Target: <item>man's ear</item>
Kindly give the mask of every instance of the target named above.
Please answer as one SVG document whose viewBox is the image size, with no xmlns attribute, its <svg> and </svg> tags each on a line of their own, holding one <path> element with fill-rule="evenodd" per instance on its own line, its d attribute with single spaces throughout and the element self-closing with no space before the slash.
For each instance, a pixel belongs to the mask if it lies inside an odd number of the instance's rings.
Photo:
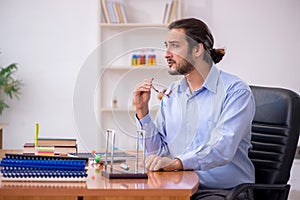
<svg viewBox="0 0 300 200">
<path fill-rule="evenodd" d="M 197 57 L 201 56 L 204 52 L 204 50 L 205 52 L 204 47 L 202 43 L 198 43 L 198 45 L 194 46 L 193 49 L 193 54 L 196 58 Z"/>
</svg>

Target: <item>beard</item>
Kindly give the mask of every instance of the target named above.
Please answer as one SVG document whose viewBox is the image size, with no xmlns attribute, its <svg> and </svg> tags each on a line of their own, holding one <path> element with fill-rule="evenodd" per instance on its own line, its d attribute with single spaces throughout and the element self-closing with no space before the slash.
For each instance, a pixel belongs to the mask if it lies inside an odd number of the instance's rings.
<svg viewBox="0 0 300 200">
<path fill-rule="evenodd" d="M 179 63 L 175 62 L 177 61 L 172 60 L 173 64 L 176 64 L 177 66 L 175 70 L 169 69 L 168 72 L 170 75 L 186 75 L 190 73 L 190 72 L 194 70 L 194 62 L 191 57 L 188 57 L 186 60 L 185 58 Z"/>
</svg>

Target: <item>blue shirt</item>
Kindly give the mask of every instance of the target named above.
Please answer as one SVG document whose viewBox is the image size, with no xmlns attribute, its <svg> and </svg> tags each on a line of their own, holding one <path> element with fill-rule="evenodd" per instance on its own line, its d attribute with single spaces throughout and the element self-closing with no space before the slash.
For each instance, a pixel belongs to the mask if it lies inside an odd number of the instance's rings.
<svg viewBox="0 0 300 200">
<path fill-rule="evenodd" d="M 169 98 L 164 95 L 154 123 L 149 114 L 138 121 L 138 125 L 146 131 L 146 150 L 147 154 L 156 154 L 162 156 L 168 156 L 172 158 L 179 158 L 182 162 L 184 170 L 194 170 L 198 173 L 201 187 L 209 188 L 221 188 L 219 189 L 231 188 L 242 183 L 253 183 L 255 180 L 254 167 L 248 156 L 248 151 L 252 147 L 250 142 L 251 136 L 251 125 L 255 111 L 255 105 L 252 93 L 248 85 L 236 76 L 223 72 L 213 65 L 204 83 L 200 89 L 191 93 L 185 78 L 172 84 L 169 89 L 172 92 Z"/>
</svg>

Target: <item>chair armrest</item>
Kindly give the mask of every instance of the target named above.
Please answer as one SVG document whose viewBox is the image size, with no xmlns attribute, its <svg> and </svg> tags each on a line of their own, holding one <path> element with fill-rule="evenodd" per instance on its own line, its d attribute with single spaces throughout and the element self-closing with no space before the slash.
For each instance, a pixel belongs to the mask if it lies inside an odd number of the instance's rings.
<svg viewBox="0 0 300 200">
<path fill-rule="evenodd" d="M 246 184 L 241 184 L 233 188 L 232 189 L 228 195 L 226 196 L 226 200 L 234 200 L 240 193 L 249 189 L 254 190 L 271 190 L 282 191 L 284 196 L 282 197 L 287 197 L 290 189 L 290 185 L 288 184 L 264 184 L 248 183 L 244 183 Z"/>
</svg>

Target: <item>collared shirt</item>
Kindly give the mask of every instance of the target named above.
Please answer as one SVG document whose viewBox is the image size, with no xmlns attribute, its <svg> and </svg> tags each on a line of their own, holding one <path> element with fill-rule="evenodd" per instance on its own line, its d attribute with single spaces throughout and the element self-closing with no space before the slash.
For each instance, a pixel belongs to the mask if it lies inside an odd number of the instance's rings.
<svg viewBox="0 0 300 200">
<path fill-rule="evenodd" d="M 168 97 L 164 95 L 154 123 L 149 114 L 138 121 L 138 125 L 146 131 L 146 148 L 147 154 L 156 154 L 162 156 L 168 156 L 172 158 L 179 158 L 182 162 L 184 170 L 194 170 L 198 173 L 201 187 L 211 188 L 231 188 L 242 183 L 253 183 L 255 178 L 254 173 L 254 167 L 251 161 L 248 157 L 248 152 L 251 147 L 251 125 L 255 111 L 255 105 L 252 93 L 248 85 L 236 76 L 223 72 L 213 65 L 204 83 L 200 89 L 191 93 L 185 78 L 172 84 L 169 89 L 173 93 Z"/>
</svg>

